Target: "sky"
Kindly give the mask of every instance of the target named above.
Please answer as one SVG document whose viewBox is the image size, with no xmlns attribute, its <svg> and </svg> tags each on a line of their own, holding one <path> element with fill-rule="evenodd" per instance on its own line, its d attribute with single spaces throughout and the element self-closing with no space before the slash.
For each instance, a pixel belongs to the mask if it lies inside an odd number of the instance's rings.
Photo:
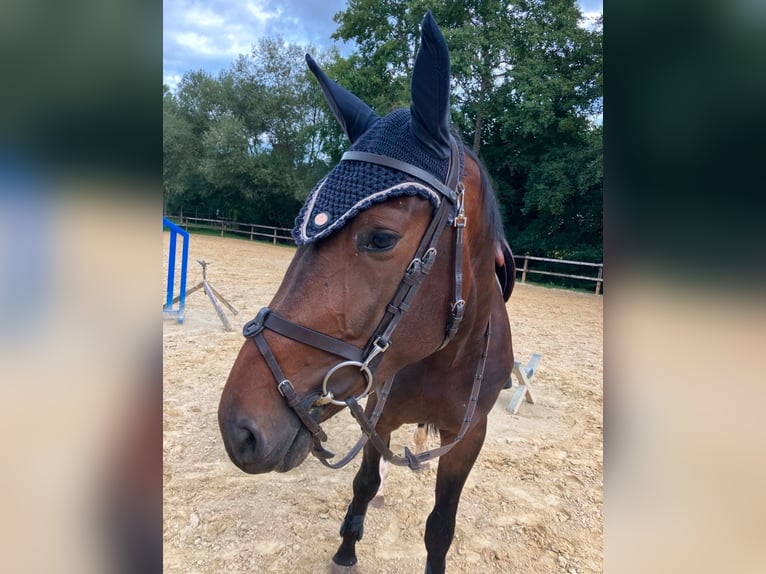
<svg viewBox="0 0 766 574">
<path fill-rule="evenodd" d="M 344 56 L 353 50 L 353 44 L 333 41 L 330 37 L 337 27 L 332 16 L 345 9 L 347 0 L 163 0 L 163 82 L 174 90 L 185 71 L 204 69 L 214 75 L 226 68 L 241 54 L 247 54 L 260 38 L 280 34 L 287 42 L 304 45 L 311 44 L 321 48 L 329 48 L 334 42 Z M 603 0 L 577 0 L 586 17 L 592 17 L 602 12 Z"/>
</svg>

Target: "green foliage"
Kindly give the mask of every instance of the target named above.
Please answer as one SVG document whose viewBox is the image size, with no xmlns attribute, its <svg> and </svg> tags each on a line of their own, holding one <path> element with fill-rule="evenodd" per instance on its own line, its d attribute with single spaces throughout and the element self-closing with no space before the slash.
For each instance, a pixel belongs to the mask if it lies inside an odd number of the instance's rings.
<svg viewBox="0 0 766 574">
<path fill-rule="evenodd" d="M 334 37 L 356 41 L 365 68 L 355 69 L 362 62 L 355 60 L 343 82 L 367 101 L 386 107 L 390 102 L 383 101 L 380 94 L 401 94 L 402 85 L 408 85 L 417 39 L 418 25 L 426 9 L 430 7 L 441 26 L 451 52 L 453 84 L 453 120 L 466 142 L 479 152 L 493 177 L 510 243 L 518 253 L 602 261 L 602 128 L 592 120 L 601 111 L 602 85 L 601 26 L 591 31 L 577 25 L 582 15 L 573 0 L 467 0 L 442 2 L 432 6 L 427 2 L 374 2 L 370 0 L 351 0 L 346 10 L 334 16 L 340 26 Z M 365 77 L 364 69 L 374 71 L 374 78 Z"/>
<path fill-rule="evenodd" d="M 395 108 L 408 107 L 410 102 L 409 86 L 420 34 L 419 26 L 426 9 L 426 3 L 418 0 L 404 2 L 393 0 L 349 0 L 347 9 L 336 14 L 334 18 L 339 25 L 332 38 L 355 41 L 360 51 L 349 58 L 348 66 L 336 70 L 340 83 L 357 95 L 380 114 L 384 115 Z"/>
<path fill-rule="evenodd" d="M 452 120 L 466 143 L 479 152 L 493 179 L 509 241 L 516 253 L 589 261 L 602 261 L 603 127 L 593 120 L 602 113 L 602 25 L 589 30 L 577 25 L 582 16 L 574 0 L 452 0 L 436 3 L 420 0 L 348 0 L 347 9 L 334 15 L 338 26 L 333 38 L 355 42 L 359 50 L 342 59 L 335 48 L 325 52 L 286 43 L 281 37 L 264 39 L 215 78 L 203 71 L 187 72 L 174 95 L 164 86 L 164 182 L 166 210 L 209 216 L 215 213 L 245 221 L 290 227 L 305 195 L 339 158 L 348 145 L 303 60 L 308 50 L 331 77 L 363 99 L 382 116 L 397 107 L 408 107 L 410 78 L 419 40 L 419 25 L 426 10 L 431 8 L 452 52 Z"/>
<path fill-rule="evenodd" d="M 302 47 L 288 44 L 277 37 L 264 39 L 247 55 L 243 55 L 215 78 L 203 71 L 186 72 L 175 95 L 164 87 L 164 181 L 166 211 L 174 213 L 186 211 L 204 217 L 220 216 L 249 222 L 290 227 L 302 201 L 311 187 L 329 168 L 321 134 L 328 132 L 324 102 L 309 77 L 303 58 L 305 51 Z M 337 58 L 337 50 L 327 57 Z"/>
</svg>

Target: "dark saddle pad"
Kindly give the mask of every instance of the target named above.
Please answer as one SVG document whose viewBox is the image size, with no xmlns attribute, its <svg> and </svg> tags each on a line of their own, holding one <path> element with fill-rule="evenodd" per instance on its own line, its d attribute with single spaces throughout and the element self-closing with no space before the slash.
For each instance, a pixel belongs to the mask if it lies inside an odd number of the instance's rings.
<svg viewBox="0 0 766 574">
<path fill-rule="evenodd" d="M 504 300 L 507 302 L 511 295 L 515 282 L 515 276 L 516 270 L 514 258 L 509 244 L 503 238 L 496 247 L 496 251 L 499 248 L 502 253 L 502 266 L 499 262 L 500 258 L 500 253 L 496 253 L 495 271 L 500 284 Z"/>
</svg>

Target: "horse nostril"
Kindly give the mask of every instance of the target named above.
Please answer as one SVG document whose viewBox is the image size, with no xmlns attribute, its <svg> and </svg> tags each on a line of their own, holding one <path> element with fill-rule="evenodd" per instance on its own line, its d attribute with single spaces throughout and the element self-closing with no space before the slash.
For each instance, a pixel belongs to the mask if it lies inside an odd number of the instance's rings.
<svg viewBox="0 0 766 574">
<path fill-rule="evenodd" d="M 252 420 L 248 419 L 238 419 L 234 424 L 233 439 L 241 451 L 254 453 L 263 443 L 263 438 L 260 432 L 257 428 Z"/>
<path fill-rule="evenodd" d="M 250 449 L 254 449 L 257 444 L 256 438 L 250 428 L 250 425 L 239 423 L 235 423 L 232 433 L 232 442 L 237 445 L 239 450 Z"/>
<path fill-rule="evenodd" d="M 221 426 L 222 433 L 226 449 L 231 459 L 236 465 L 241 467 L 243 464 L 247 464 L 259 459 L 263 451 L 265 442 L 262 434 L 251 419 L 240 417 L 242 418 L 231 419 Z"/>
</svg>

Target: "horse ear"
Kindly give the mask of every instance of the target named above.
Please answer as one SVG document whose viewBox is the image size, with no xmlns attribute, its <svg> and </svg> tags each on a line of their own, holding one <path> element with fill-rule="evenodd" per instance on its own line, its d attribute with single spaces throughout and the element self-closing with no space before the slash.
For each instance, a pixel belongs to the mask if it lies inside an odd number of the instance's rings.
<svg viewBox="0 0 766 574">
<path fill-rule="evenodd" d="M 369 106 L 356 96 L 330 79 L 321 69 L 308 53 L 305 58 L 310 70 L 318 80 L 324 95 L 336 119 L 346 135 L 352 143 L 381 118 Z"/>
<path fill-rule="evenodd" d="M 438 157 L 445 158 L 450 154 L 449 133 L 450 60 L 446 41 L 429 10 L 425 15 L 421 27 L 421 42 L 414 66 L 411 89 L 412 98 L 411 111 L 411 131 L 418 140 Z"/>
</svg>

